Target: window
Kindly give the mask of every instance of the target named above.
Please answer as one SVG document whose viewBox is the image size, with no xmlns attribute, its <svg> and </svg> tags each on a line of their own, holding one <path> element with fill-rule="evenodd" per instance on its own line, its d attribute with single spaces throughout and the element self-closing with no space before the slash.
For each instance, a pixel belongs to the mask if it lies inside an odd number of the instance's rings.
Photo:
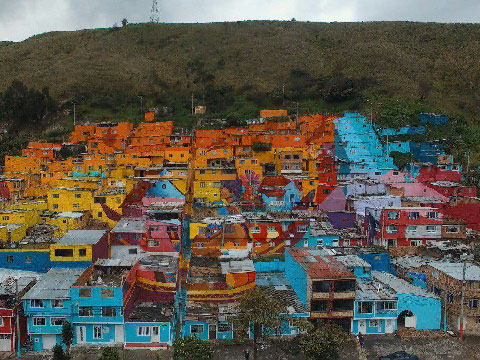
<svg viewBox="0 0 480 360">
<path fill-rule="evenodd" d="M 267 228 L 267 232 L 271 233 L 272 232 L 276 232 L 276 230 L 275 226 L 268 226 Z"/>
<path fill-rule="evenodd" d="M 459 233 L 460 231 L 459 226 L 451 225 L 446 227 L 446 232 L 449 233 Z"/>
<path fill-rule="evenodd" d="M 150 334 L 150 327 L 146 326 L 138 326 L 137 329 L 137 336 L 149 336 Z"/>
<path fill-rule="evenodd" d="M 63 326 L 64 321 L 65 323 L 65 318 L 51 318 L 50 320 L 51 326 Z"/>
<path fill-rule="evenodd" d="M 93 338 L 96 339 L 102 339 L 102 326 L 96 325 L 94 325 L 93 328 Z"/>
<path fill-rule="evenodd" d="M 202 242 L 197 242 L 196 244 L 196 248 L 200 249 L 203 248 L 204 248 L 204 243 Z"/>
<path fill-rule="evenodd" d="M 81 198 L 81 193 L 75 193 L 75 198 Z"/>
<path fill-rule="evenodd" d="M 299 232 L 307 232 L 308 228 L 308 226 L 306 225 L 298 225 L 297 230 Z"/>
<path fill-rule="evenodd" d="M 46 324 L 46 319 L 43 317 L 34 317 L 33 320 L 33 325 L 36 326 L 45 326 Z"/>
<path fill-rule="evenodd" d="M 478 308 L 478 299 L 469 299 L 469 302 L 468 303 L 470 308 Z"/>
<path fill-rule="evenodd" d="M 131 255 L 137 254 L 138 250 L 137 252 L 137 248 L 130 248 L 129 250 L 128 248 L 128 253 Z"/>
<path fill-rule="evenodd" d="M 377 320 L 369 320 L 369 327 L 379 327 L 379 321 Z"/>
<path fill-rule="evenodd" d="M 394 211 L 390 211 L 389 213 L 388 211 L 388 219 L 399 219 L 400 215 L 399 212 Z"/>
<path fill-rule="evenodd" d="M 101 218 L 103 215 L 103 213 L 102 212 L 98 212 L 97 217 Z"/>
<path fill-rule="evenodd" d="M 452 295 L 449 293 L 447 293 L 446 298 L 447 298 L 447 302 L 449 303 L 453 303 L 454 302 L 454 298 L 453 295 Z"/>
<path fill-rule="evenodd" d="M 107 306 L 108 307 L 102 307 L 102 317 L 116 317 L 116 309 L 115 307 L 111 307 Z"/>
<path fill-rule="evenodd" d="M 52 300 L 51 301 L 51 307 L 54 308 L 62 308 L 64 307 L 64 303 L 63 300 L 59 299 L 54 299 Z"/>
<path fill-rule="evenodd" d="M 255 226 L 250 229 L 251 231 L 251 233 L 260 233 L 261 230 L 259 226 Z"/>
<path fill-rule="evenodd" d="M 406 231 L 409 232 L 416 232 L 417 230 L 417 226 L 415 225 L 407 225 L 406 227 Z"/>
<path fill-rule="evenodd" d="M 79 297 L 91 297 L 91 289 L 89 288 L 80 288 L 79 291 Z"/>
<path fill-rule="evenodd" d="M 200 175 L 205 175 L 206 171 L 205 170 L 201 170 L 199 171 Z"/>
<path fill-rule="evenodd" d="M 191 325 L 190 328 L 190 333 L 193 334 L 199 334 L 204 332 L 204 326 L 203 324 L 199 324 L 197 325 Z"/>
<path fill-rule="evenodd" d="M 327 311 L 328 307 L 328 305 L 327 301 L 321 300 L 315 300 L 311 302 L 311 311 L 316 312 L 323 312 Z"/>
<path fill-rule="evenodd" d="M 79 316 L 82 317 L 92 317 L 93 315 L 93 308 L 91 307 L 79 307 Z"/>
<path fill-rule="evenodd" d="M 419 212 L 409 212 L 409 219 L 419 219 Z"/>
<path fill-rule="evenodd" d="M 398 233 L 398 226 L 394 225 L 388 225 L 386 228 L 386 232 L 391 234 L 392 233 Z"/>
<path fill-rule="evenodd" d="M 113 298 L 114 296 L 114 290 L 112 289 L 101 289 L 101 297 L 104 298 Z"/>
<path fill-rule="evenodd" d="M 200 182 L 200 188 L 205 188 L 205 182 Z"/>
<path fill-rule="evenodd" d="M 372 303 L 370 302 L 358 302 L 357 307 L 357 312 L 360 314 L 368 314 L 372 313 Z"/>
<path fill-rule="evenodd" d="M 7 263 L 13 263 L 13 257 L 14 256 L 11 255 L 7 256 Z"/>
<path fill-rule="evenodd" d="M 427 217 L 430 219 L 437 219 L 438 217 L 438 212 L 434 212 L 436 211 L 432 212 L 428 212 Z"/>
<path fill-rule="evenodd" d="M 54 252 L 55 257 L 73 257 L 73 249 L 55 249 Z"/>
<path fill-rule="evenodd" d="M 73 204 L 73 208 L 77 209 L 78 207 L 79 209 L 79 204 L 77 203 L 78 204 Z"/>
<path fill-rule="evenodd" d="M 426 227 L 426 231 L 429 232 L 431 232 L 432 233 L 437 231 L 437 226 L 433 225 L 427 225 Z"/>
<path fill-rule="evenodd" d="M 59 194 L 57 193 L 55 193 L 51 195 L 53 196 L 51 197 L 55 198 L 59 198 Z"/>
<path fill-rule="evenodd" d="M 30 307 L 33 308 L 42 308 L 44 307 L 43 302 L 43 300 L 37 299 L 32 299 L 30 302 Z"/>
<path fill-rule="evenodd" d="M 325 293 L 330 291 L 330 282 L 328 281 L 315 281 L 314 283 L 313 281 L 312 291 L 314 292 L 318 292 Z"/>
<path fill-rule="evenodd" d="M 220 324 L 218 324 L 218 332 L 230 332 L 232 329 L 230 324 L 222 323 Z"/>
<path fill-rule="evenodd" d="M 86 249 L 79 249 L 79 256 L 82 257 L 86 257 L 87 253 L 86 255 Z"/>
<path fill-rule="evenodd" d="M 240 160 L 240 164 L 242 165 L 245 164 L 245 160 Z"/>
</svg>

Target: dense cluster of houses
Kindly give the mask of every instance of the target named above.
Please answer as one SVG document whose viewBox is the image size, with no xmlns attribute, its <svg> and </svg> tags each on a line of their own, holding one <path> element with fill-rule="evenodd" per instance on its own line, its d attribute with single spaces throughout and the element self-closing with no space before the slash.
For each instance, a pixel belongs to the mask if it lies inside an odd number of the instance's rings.
<svg viewBox="0 0 480 360">
<path fill-rule="evenodd" d="M 157 121 L 151 112 L 135 129 L 131 122 L 78 125 L 64 144 L 30 142 L 20 156 L 6 156 L 4 173 L 0 180 L 0 351 L 13 351 L 17 346 L 38 351 L 47 350 L 62 342 L 62 326 L 66 320 L 74 326 L 74 346 L 118 344 L 128 348 L 163 348 L 171 345 L 176 337 L 194 335 L 202 339 L 225 340 L 234 338 L 234 323 L 239 297 L 256 287 L 285 304 L 287 311 L 282 327 L 270 331 L 273 336 L 293 336 L 301 331 L 292 319 L 301 318 L 316 322 L 336 323 L 355 334 L 390 334 L 403 327 L 419 330 L 459 329 L 462 322 L 466 332 L 480 332 L 480 268 L 473 263 L 473 248 L 480 226 L 480 200 L 475 187 L 463 185 L 461 166 L 443 150 L 441 143 L 397 142 L 394 136 L 424 132 L 427 126 L 441 126 L 448 118 L 432 114 L 420 114 L 424 126 L 398 129 L 380 129 L 359 113 L 347 113 L 343 116 L 305 115 L 290 117 L 285 110 L 263 110 L 258 119 L 249 120 L 246 127 L 189 130 L 176 128 L 172 121 Z M 391 152 L 413 153 L 417 160 L 397 170 Z"/>
</svg>

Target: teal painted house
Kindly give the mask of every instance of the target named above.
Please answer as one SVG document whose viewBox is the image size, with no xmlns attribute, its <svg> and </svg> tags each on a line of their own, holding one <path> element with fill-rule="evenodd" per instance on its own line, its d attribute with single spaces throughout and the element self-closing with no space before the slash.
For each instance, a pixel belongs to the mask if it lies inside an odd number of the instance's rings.
<svg viewBox="0 0 480 360">
<path fill-rule="evenodd" d="M 131 263 L 105 259 L 102 259 L 84 271 L 71 288 L 72 314 L 72 322 L 75 332 L 75 337 L 74 344 L 78 345 L 91 344 L 124 344 L 123 289 L 123 284 L 124 280 L 128 274 Z"/>
<path fill-rule="evenodd" d="M 125 323 L 125 347 L 130 348 L 153 349 L 166 348 L 172 345 L 175 337 L 175 331 L 176 319 L 174 302 L 144 302 L 140 303 L 136 303 Z"/>
<path fill-rule="evenodd" d="M 397 329 L 397 318 L 398 300 L 395 291 L 389 287 L 377 281 L 373 280 L 367 277 L 357 278 L 357 285 L 355 297 L 354 316 L 352 322 L 352 334 L 391 334 Z"/>
<path fill-rule="evenodd" d="M 79 269 L 65 269 L 57 268 L 50 270 L 40 278 L 36 284 L 27 292 L 23 298 L 23 306 L 27 322 L 28 333 L 33 343 L 33 350 L 37 351 L 48 350 L 52 349 L 55 344 L 60 344 L 62 327 L 64 320 L 72 322 L 71 313 L 72 305 L 73 305 L 70 294 L 70 287 L 77 281 L 78 277 L 82 274 L 83 270 Z"/>
<path fill-rule="evenodd" d="M 372 271 L 372 278 L 395 291 L 398 299 L 397 318 L 397 328 L 405 327 L 420 330 L 439 330 L 441 321 L 441 301 L 439 297 L 432 293 L 418 286 L 412 284 L 392 274 L 383 272 Z"/>
</svg>

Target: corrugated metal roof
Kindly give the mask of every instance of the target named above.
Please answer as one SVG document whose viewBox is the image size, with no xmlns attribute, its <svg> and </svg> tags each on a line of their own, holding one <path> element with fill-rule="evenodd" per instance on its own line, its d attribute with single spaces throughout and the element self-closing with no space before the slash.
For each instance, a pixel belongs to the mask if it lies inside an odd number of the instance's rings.
<svg viewBox="0 0 480 360">
<path fill-rule="evenodd" d="M 29 290 L 23 298 L 24 300 L 37 299 L 70 299 L 70 289 L 77 279 L 83 273 L 84 269 L 76 269 L 54 268 L 56 269 L 51 269 L 39 279 L 33 288 Z"/>
<path fill-rule="evenodd" d="M 97 243 L 107 232 L 107 230 L 71 230 L 61 238 L 56 244 L 61 245 L 92 245 Z"/>
<path fill-rule="evenodd" d="M 146 219 L 142 218 L 122 218 L 115 226 L 112 230 L 113 232 L 124 233 L 145 233 L 146 231 Z"/>
<path fill-rule="evenodd" d="M 398 294 L 408 294 L 432 298 L 438 298 L 437 296 L 429 292 L 424 289 L 410 283 L 394 275 L 389 273 L 376 271 L 372 271 L 372 277 L 380 282 L 389 286 Z"/>
<path fill-rule="evenodd" d="M 439 262 L 430 262 L 429 265 L 434 268 L 457 280 L 463 280 L 463 263 L 453 263 L 443 262 L 437 261 Z M 465 281 L 480 281 L 480 267 L 476 265 L 471 263 L 467 263 L 465 271 Z"/>
</svg>

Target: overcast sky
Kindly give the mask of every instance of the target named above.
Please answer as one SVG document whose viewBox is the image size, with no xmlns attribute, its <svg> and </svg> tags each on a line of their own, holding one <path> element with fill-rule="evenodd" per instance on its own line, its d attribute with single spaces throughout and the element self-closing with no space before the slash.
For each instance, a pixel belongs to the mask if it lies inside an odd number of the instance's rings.
<svg viewBox="0 0 480 360">
<path fill-rule="evenodd" d="M 158 0 L 159 15 L 162 22 L 207 22 L 247 20 L 252 19 L 287 20 L 291 19 L 315 21 L 368 21 L 395 20 L 449 22 L 480 22 L 480 0 Z M 0 41 L 5 40 L 20 41 L 39 33 L 58 30 L 75 30 L 88 28 L 109 27 L 125 18 L 132 22 L 149 22 L 152 0 L 0 0 Z"/>
</svg>

